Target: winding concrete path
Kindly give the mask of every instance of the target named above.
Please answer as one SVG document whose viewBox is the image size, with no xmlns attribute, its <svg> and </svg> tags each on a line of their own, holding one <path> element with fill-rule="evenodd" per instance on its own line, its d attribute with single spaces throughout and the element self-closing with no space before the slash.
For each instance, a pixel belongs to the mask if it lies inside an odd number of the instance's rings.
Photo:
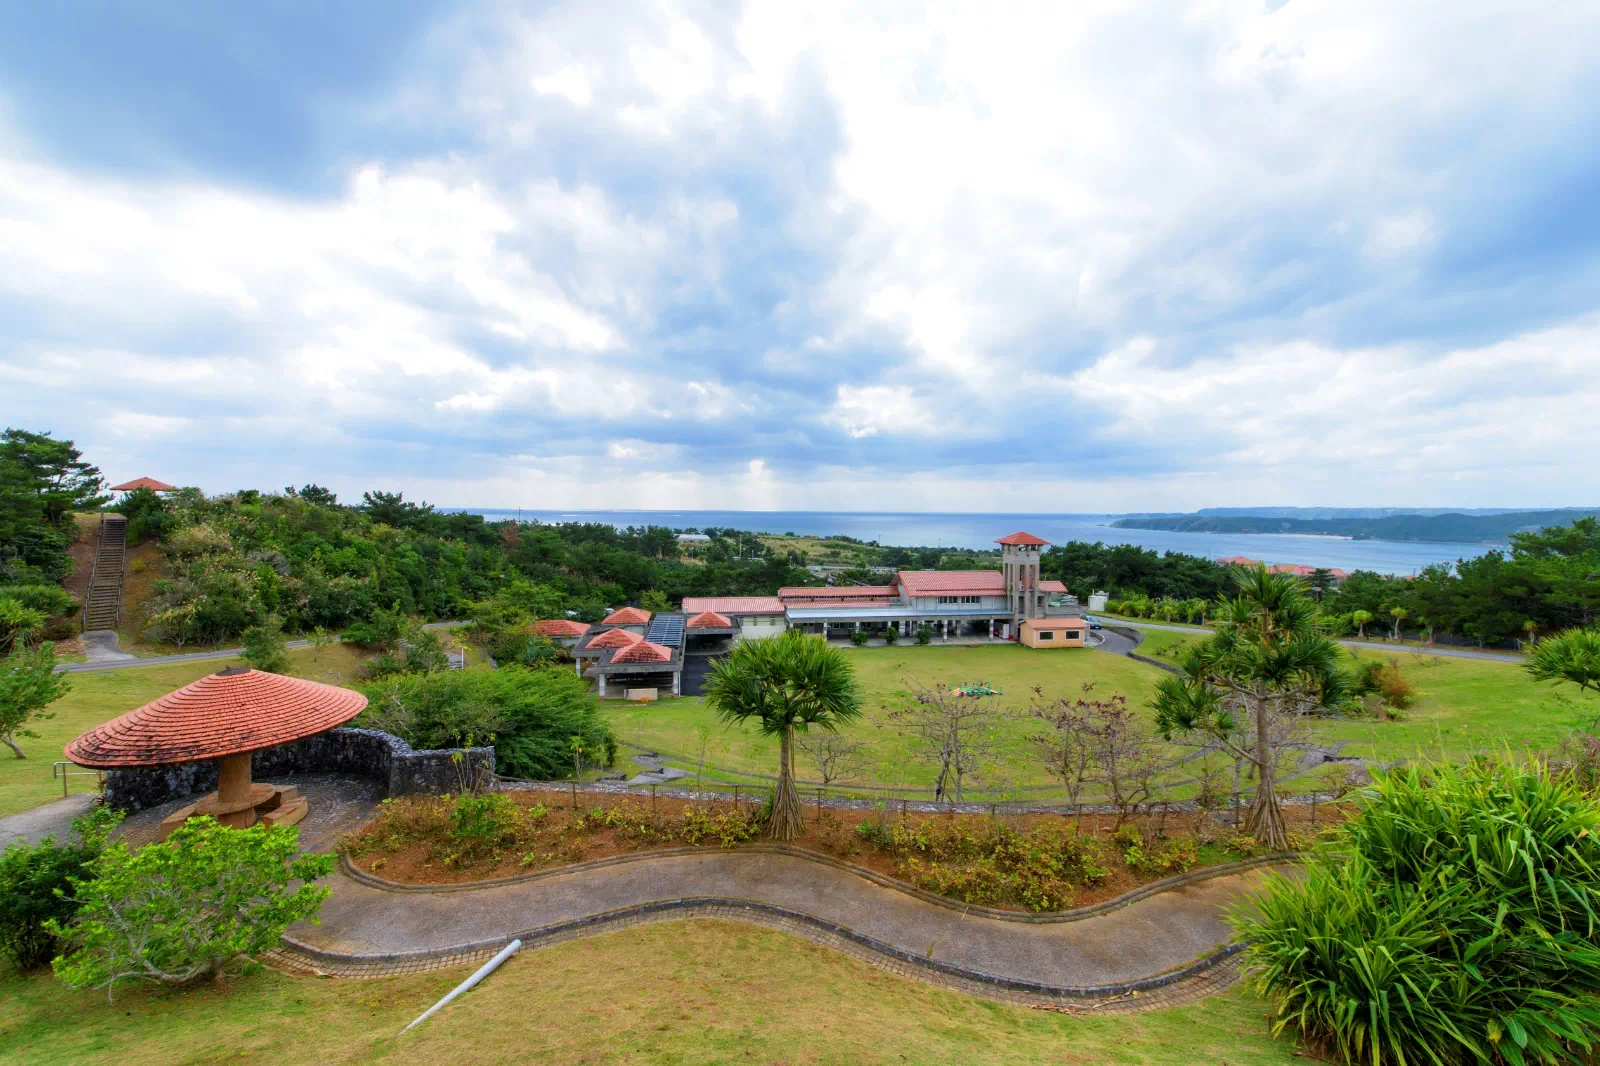
<svg viewBox="0 0 1600 1066">
<path fill-rule="evenodd" d="M 92 672 L 231 658 L 242 654 L 242 647 L 223 648 L 161 656 L 138 657 L 120 650 L 115 633 L 110 631 L 93 631 L 84 635 L 89 661 L 68 663 L 57 666 L 55 672 L 60 673 Z M 468 625 L 465 621 L 445 621 L 425 624 L 422 628 L 426 630 L 448 629 Z M 291 649 L 309 647 L 311 642 L 307 640 L 289 640 L 284 646 Z M 340 638 L 335 637 L 333 642 L 340 642 Z"/>
<path fill-rule="evenodd" d="M 1062 992 L 1092 996 L 1174 971 L 1213 953 L 1231 939 L 1223 914 L 1263 877 L 1260 869 L 1216 877 L 1155 894 L 1104 914 L 1073 921 L 1042 923 L 997 919 L 931 903 L 849 871 L 787 854 L 709 851 L 690 855 L 658 856 L 541 877 L 536 880 L 439 892 L 395 891 L 336 874 L 318 926 L 302 923 L 290 929 L 288 939 L 317 953 L 361 961 L 480 951 L 516 936 L 535 940 L 543 930 L 588 920 L 602 932 L 605 916 L 656 902 L 685 901 L 748 904 L 816 920 L 817 924 L 855 934 L 855 944 L 876 943 L 876 952 L 914 965 L 927 960 L 949 975 L 1046 986 Z"/>
</svg>

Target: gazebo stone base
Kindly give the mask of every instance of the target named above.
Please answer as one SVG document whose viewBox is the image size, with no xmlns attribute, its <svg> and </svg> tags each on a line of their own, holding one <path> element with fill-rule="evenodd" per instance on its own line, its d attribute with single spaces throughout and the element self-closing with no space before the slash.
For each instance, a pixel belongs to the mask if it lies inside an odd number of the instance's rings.
<svg viewBox="0 0 1600 1066">
<path fill-rule="evenodd" d="M 165 841 L 172 832 L 190 818 L 210 814 L 221 824 L 236 828 L 246 828 L 259 822 L 266 825 L 292 825 L 302 821 L 308 812 L 308 802 L 294 786 L 276 787 L 266 783 L 257 783 L 251 787 L 251 798 L 260 797 L 258 801 L 236 810 L 218 810 L 223 807 L 236 807 L 238 803 L 219 801 L 217 793 L 213 793 L 168 815 L 160 824 L 158 839 Z"/>
</svg>

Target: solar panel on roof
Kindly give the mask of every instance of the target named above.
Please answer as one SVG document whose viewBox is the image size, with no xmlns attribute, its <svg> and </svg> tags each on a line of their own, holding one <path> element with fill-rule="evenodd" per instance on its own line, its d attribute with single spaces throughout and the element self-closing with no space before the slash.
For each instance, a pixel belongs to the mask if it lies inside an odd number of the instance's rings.
<svg viewBox="0 0 1600 1066">
<path fill-rule="evenodd" d="M 658 615 L 650 622 L 646 637 L 646 641 L 668 647 L 679 647 L 682 643 L 685 618 L 681 615 Z"/>
</svg>

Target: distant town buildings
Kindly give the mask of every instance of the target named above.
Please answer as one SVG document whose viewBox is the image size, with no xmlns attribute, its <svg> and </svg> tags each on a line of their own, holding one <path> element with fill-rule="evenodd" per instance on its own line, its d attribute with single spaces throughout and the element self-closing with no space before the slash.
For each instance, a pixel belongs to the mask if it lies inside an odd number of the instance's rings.
<svg viewBox="0 0 1600 1066">
<path fill-rule="evenodd" d="M 1087 627 L 1078 602 L 1062 582 L 1040 578 L 1040 557 L 1046 541 L 1023 531 L 1001 538 L 1001 570 L 928 571 L 885 570 L 891 580 L 876 586 L 783 587 L 775 596 L 735 597 L 685 597 L 681 611 L 656 615 L 631 607 L 617 610 L 579 636 L 570 639 L 578 674 L 593 679 L 601 697 L 644 696 L 646 690 L 696 695 L 714 657 L 738 640 L 763 639 L 793 629 L 838 640 L 864 628 L 875 636 L 892 629 L 899 638 L 914 639 L 918 631 L 927 627 L 936 639 L 1018 640 L 1032 647 L 1084 646 Z"/>
</svg>

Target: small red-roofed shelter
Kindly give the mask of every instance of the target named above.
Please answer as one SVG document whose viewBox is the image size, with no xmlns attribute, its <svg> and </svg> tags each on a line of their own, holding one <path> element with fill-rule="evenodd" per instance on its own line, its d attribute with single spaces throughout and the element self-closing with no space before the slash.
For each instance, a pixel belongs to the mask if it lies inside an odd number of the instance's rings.
<svg viewBox="0 0 1600 1066">
<path fill-rule="evenodd" d="M 271 824 L 292 824 L 304 817 L 308 806 L 296 790 L 251 781 L 251 754 L 333 729 L 355 718 L 367 705 L 367 698 L 357 691 L 237 666 L 211 674 L 83 734 L 64 746 L 66 757 L 79 766 L 106 769 L 148 768 L 211 760 L 219 761 L 219 790 L 168 817 L 162 824 L 164 835 L 190 816 L 213 815 L 220 824 L 246 829 L 260 819 Z"/>
<path fill-rule="evenodd" d="M 673 658 L 673 650 L 664 646 L 642 640 L 617 652 L 612 659 L 612 663 L 670 663 Z"/>
<path fill-rule="evenodd" d="M 554 640 L 565 640 L 579 637 L 588 631 L 590 624 L 569 619 L 547 619 L 535 621 L 530 628 L 534 634 Z"/>
<path fill-rule="evenodd" d="M 1020 531 L 998 539 L 994 542 L 1004 546 L 1030 546 L 1035 547 L 1048 546 L 1050 542 L 1026 532 Z"/>
<path fill-rule="evenodd" d="M 637 625 L 641 626 L 648 625 L 652 617 L 651 612 L 635 607 L 624 607 L 610 613 L 602 620 L 602 624 L 612 626 Z"/>
<path fill-rule="evenodd" d="M 687 621 L 686 628 L 693 629 L 705 629 L 710 628 L 731 629 L 733 624 L 730 619 L 713 611 L 708 610 L 695 615 Z"/>
<path fill-rule="evenodd" d="M 142 477 L 111 487 L 110 491 L 117 492 L 130 492 L 141 488 L 160 493 L 177 491 L 177 487 L 149 477 Z"/>
<path fill-rule="evenodd" d="M 644 638 L 638 634 L 626 629 L 617 628 L 602 632 L 590 640 L 587 645 L 588 648 L 624 648 L 643 642 Z"/>
</svg>

